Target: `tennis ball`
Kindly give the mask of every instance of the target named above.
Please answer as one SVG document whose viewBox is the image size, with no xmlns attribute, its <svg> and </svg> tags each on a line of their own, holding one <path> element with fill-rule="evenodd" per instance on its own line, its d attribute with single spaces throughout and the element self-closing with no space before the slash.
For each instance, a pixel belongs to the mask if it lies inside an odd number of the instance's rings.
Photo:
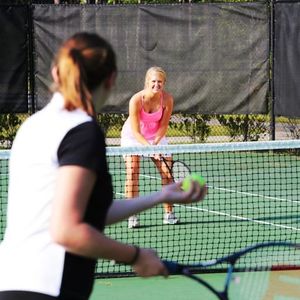
<svg viewBox="0 0 300 300">
<path fill-rule="evenodd" d="M 182 183 L 182 190 L 186 191 L 190 191 L 189 190 L 191 186 L 192 181 L 196 181 L 200 186 L 204 186 L 206 183 L 206 181 L 201 175 L 194 173 L 192 174 L 191 174 L 184 179 Z"/>
</svg>

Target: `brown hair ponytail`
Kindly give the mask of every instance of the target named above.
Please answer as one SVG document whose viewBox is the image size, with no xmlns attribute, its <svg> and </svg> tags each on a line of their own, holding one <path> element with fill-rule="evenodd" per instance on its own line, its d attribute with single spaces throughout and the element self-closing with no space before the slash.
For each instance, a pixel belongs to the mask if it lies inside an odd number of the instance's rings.
<svg viewBox="0 0 300 300">
<path fill-rule="evenodd" d="M 103 39 L 96 34 L 86 33 L 78 33 L 65 42 L 59 51 L 55 60 L 55 64 L 57 68 L 58 84 L 58 90 L 63 94 L 65 101 L 65 108 L 68 110 L 73 110 L 78 108 L 82 109 L 91 115 L 94 115 L 94 110 L 92 100 L 92 92 L 116 71 L 116 64 L 114 51 L 110 45 Z"/>
</svg>

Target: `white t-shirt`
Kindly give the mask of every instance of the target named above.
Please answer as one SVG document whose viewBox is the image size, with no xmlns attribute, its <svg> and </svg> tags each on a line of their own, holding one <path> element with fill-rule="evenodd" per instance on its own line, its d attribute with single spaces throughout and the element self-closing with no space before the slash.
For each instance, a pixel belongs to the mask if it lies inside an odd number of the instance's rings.
<svg viewBox="0 0 300 300">
<path fill-rule="evenodd" d="M 111 178 L 108 172 L 105 155 L 105 144 L 103 135 L 95 120 L 82 110 L 68 111 L 64 109 L 64 101 L 61 94 L 55 93 L 51 101 L 46 107 L 29 118 L 24 122 L 18 132 L 11 151 L 7 219 L 7 226 L 3 242 L 0 245 L 0 291 L 11 290 L 22 290 L 42 293 L 53 296 L 64 294 L 79 295 L 87 298 L 92 289 L 94 269 L 96 261 L 68 253 L 63 247 L 53 242 L 49 233 L 49 228 L 52 204 L 56 182 L 56 175 L 60 165 L 77 165 L 94 170 L 98 174 L 97 179 L 86 214 L 87 221 L 102 231 L 104 227 L 106 212 L 112 200 Z"/>
</svg>

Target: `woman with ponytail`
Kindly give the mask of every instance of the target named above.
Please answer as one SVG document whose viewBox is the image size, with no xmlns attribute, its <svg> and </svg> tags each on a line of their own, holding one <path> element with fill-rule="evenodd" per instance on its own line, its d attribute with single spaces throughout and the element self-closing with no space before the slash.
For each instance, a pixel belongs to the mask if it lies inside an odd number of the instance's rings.
<svg viewBox="0 0 300 300">
<path fill-rule="evenodd" d="M 104 233 L 105 225 L 116 223 L 146 209 L 165 202 L 176 203 L 189 203 L 202 200 L 206 193 L 206 188 L 201 188 L 195 182 L 189 192 L 183 192 L 178 184 L 167 185 L 163 191 L 137 198 L 133 201 L 113 201 L 113 192 L 111 179 L 106 160 L 104 136 L 94 117 L 104 103 L 115 80 L 116 72 L 116 60 L 114 52 L 109 43 L 97 35 L 90 33 L 78 33 L 67 40 L 60 48 L 55 58 L 52 70 L 55 91 L 49 104 L 24 122 L 18 132 L 11 151 L 7 216 L 7 226 L 4 239 L 0 245 L 0 300 L 47 300 L 54 299 L 71 300 L 88 299 L 92 291 L 96 261 L 101 258 L 131 265 L 137 274 L 144 277 L 156 275 L 167 275 L 167 271 L 155 251 L 125 244 L 107 237 Z"/>
</svg>

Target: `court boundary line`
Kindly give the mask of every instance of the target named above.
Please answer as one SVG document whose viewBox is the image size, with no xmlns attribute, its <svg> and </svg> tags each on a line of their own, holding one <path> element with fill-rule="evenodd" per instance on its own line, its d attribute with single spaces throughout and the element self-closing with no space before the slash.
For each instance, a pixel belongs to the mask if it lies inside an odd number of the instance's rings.
<svg viewBox="0 0 300 300">
<path fill-rule="evenodd" d="M 258 220 L 251 218 L 240 216 L 229 214 L 230 213 L 220 212 L 203 208 L 189 206 L 178 204 L 174 204 L 174 206 L 179 206 L 185 208 L 185 209 L 188 208 L 192 210 L 196 210 L 203 211 L 214 214 L 218 215 L 227 216 L 231 218 L 232 218 L 244 221 L 251 221 L 254 223 L 255 223 L 277 227 L 288 229 L 291 229 L 296 231 L 300 231 L 300 228 L 290 226 L 279 224 L 274 223 L 265 221 Z"/>
<path fill-rule="evenodd" d="M 300 231 L 300 228 L 280 224 L 276 224 L 276 223 L 259 220 L 242 216 L 235 215 L 219 211 L 216 211 L 208 209 L 191 206 L 184 205 L 178 204 L 174 204 L 174 206 L 182 207 L 186 209 L 188 208 L 192 210 L 197 210 L 206 212 L 218 215 L 224 216 L 243 221 L 248 221 L 259 224 L 264 225 L 272 226 L 286 229 L 290 229 L 296 231 Z M 258 194 L 229 189 L 210 186 L 208 186 L 208 187 L 213 189 L 225 191 L 233 193 L 245 195 L 252 196 L 260 198 L 266 198 L 264 199 L 286 202 L 295 203 L 299 205 L 300 201 L 286 199 Z M 149 178 L 159 180 L 161 180 L 161 178 L 156 176 L 152 176 L 141 174 L 139 175 L 142 177 Z M 116 192 L 115 195 L 125 196 L 125 194 Z"/>
</svg>

